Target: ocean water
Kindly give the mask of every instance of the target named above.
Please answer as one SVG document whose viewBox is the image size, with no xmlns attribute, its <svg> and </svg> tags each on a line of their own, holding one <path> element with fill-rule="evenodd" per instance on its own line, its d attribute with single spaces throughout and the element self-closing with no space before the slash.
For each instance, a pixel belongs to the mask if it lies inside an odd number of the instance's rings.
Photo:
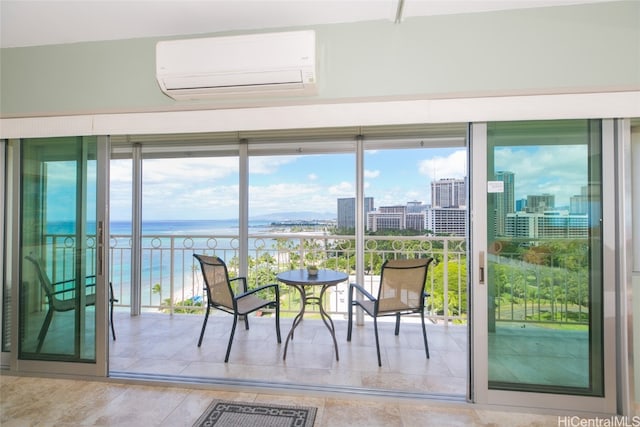
<svg viewBox="0 0 640 427">
<path fill-rule="evenodd" d="M 199 271 L 194 269 L 195 262 L 192 252 L 203 252 L 202 248 L 207 248 L 207 253 L 219 256 L 228 264 L 237 253 L 234 249 L 239 243 L 230 236 L 238 236 L 238 221 L 232 220 L 171 220 L 169 221 L 145 221 L 142 225 L 142 245 L 143 249 L 141 266 L 142 298 L 142 305 L 155 306 L 172 294 L 175 301 L 202 297 L 202 283 Z M 130 262 L 131 250 L 119 250 L 117 245 L 112 250 L 111 268 L 114 285 L 118 284 L 124 294 L 130 289 L 131 266 Z M 114 221 L 110 225 L 110 236 L 127 235 L 131 234 L 131 223 Z M 254 221 L 249 223 L 251 235 L 273 232 L 272 223 L 265 221 Z M 124 248 L 131 246 L 129 238 L 124 236 Z M 116 242 L 120 244 L 121 238 L 112 237 L 110 247 Z M 255 239 L 249 239 L 251 248 Z M 122 295 L 124 300 L 128 300 L 128 295 Z M 215 241 L 215 250 L 210 248 Z M 189 236 L 188 240 L 181 236 Z"/>
<path fill-rule="evenodd" d="M 145 221 L 142 225 L 142 253 L 141 266 L 142 306 L 157 306 L 172 294 L 175 302 L 189 298 L 202 296 L 202 283 L 199 271 L 194 268 L 195 264 L 192 254 L 206 249 L 207 253 L 219 256 L 228 264 L 237 254 L 236 248 L 239 242 L 231 237 L 238 235 L 238 222 L 233 220 L 171 220 L 167 221 Z M 112 221 L 110 227 L 109 252 L 110 256 L 109 265 L 110 278 L 120 304 L 128 305 L 130 300 L 131 278 L 131 223 L 127 221 Z M 73 234 L 74 226 L 72 222 L 56 222 L 47 224 L 51 251 L 56 248 L 55 265 L 59 276 L 66 276 L 73 271 L 73 251 L 63 248 L 69 244 L 65 237 Z M 250 221 L 249 234 L 254 235 L 274 232 L 274 228 L 269 221 Z M 95 223 L 87 225 L 87 235 L 95 234 Z M 264 242 L 266 253 L 274 241 L 267 238 Z M 93 271 L 94 260 L 88 259 L 87 270 Z M 252 238 L 249 243 L 251 249 L 256 239 Z M 215 248 L 211 249 L 212 242 L 215 242 Z"/>
<path fill-rule="evenodd" d="M 173 220 L 165 221 L 144 221 L 142 224 L 142 234 L 147 234 L 163 236 L 170 235 L 185 235 L 189 236 L 200 235 L 208 236 L 233 235 L 238 235 L 238 220 Z M 249 234 L 264 233 L 271 231 L 271 223 L 267 221 L 249 221 Z M 113 221 L 110 226 L 111 230 L 111 234 L 131 234 L 131 222 L 125 221 Z"/>
<path fill-rule="evenodd" d="M 143 221 L 142 228 L 142 233 L 149 235 L 237 235 L 239 225 L 237 220 L 154 220 L 150 221 Z M 68 221 L 55 221 L 47 223 L 47 234 L 72 234 L 74 231 L 74 222 Z M 132 225 L 130 221 L 112 221 L 110 224 L 110 234 L 131 234 Z M 249 221 L 249 231 L 251 234 L 268 232 L 272 230 L 271 222 L 267 221 Z M 95 234 L 96 230 L 96 225 L 94 221 L 87 224 L 87 234 Z"/>
<path fill-rule="evenodd" d="M 192 236 L 197 235 L 207 236 L 218 235 L 237 235 L 239 225 L 237 220 L 166 220 L 156 221 L 144 221 L 142 225 L 142 235 L 188 235 Z M 127 221 L 112 221 L 110 224 L 110 232 L 112 235 L 117 234 L 131 234 L 131 223 Z M 250 234 L 257 233 L 264 233 L 271 231 L 271 223 L 267 221 L 249 221 Z"/>
</svg>

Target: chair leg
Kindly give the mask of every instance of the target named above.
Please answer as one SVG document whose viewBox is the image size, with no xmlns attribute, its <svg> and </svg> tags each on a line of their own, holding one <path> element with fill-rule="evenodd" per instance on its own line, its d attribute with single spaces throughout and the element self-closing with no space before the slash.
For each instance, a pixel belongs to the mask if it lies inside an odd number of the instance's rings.
<svg viewBox="0 0 640 427">
<path fill-rule="evenodd" d="M 112 337 L 114 341 L 116 340 L 116 336 L 113 317 L 114 307 L 114 302 L 117 302 L 113 295 L 114 294 L 113 290 L 113 286 L 111 282 L 110 281 L 109 286 L 110 294 L 109 292 L 110 312 L 110 324 L 112 333 Z"/>
<path fill-rule="evenodd" d="M 234 337 L 236 327 L 238 318 L 238 314 L 234 314 L 233 326 L 232 327 L 230 336 L 224 362 L 227 363 L 229 358 L 231 348 L 233 339 Z"/>
<path fill-rule="evenodd" d="M 116 338 L 115 328 L 114 325 L 113 314 L 114 308 L 113 301 L 114 300 L 110 301 L 110 323 L 113 341 L 114 340 L 115 342 Z"/>
<path fill-rule="evenodd" d="M 374 324 L 374 328 L 376 344 L 378 363 L 379 367 L 381 367 L 381 358 L 379 340 L 377 324 L 377 317 L 373 316 Z"/>
<path fill-rule="evenodd" d="M 116 335 L 113 320 L 113 305 L 111 308 L 110 323 L 112 335 L 112 337 L 115 342 L 116 339 Z"/>
<path fill-rule="evenodd" d="M 396 320 L 395 331 L 395 335 L 397 336 L 399 335 L 400 323 L 400 313 L 396 313 Z"/>
<path fill-rule="evenodd" d="M 280 315 L 279 296 L 275 305 L 275 320 L 276 324 L 277 340 L 278 343 L 281 343 L 280 321 Z"/>
<path fill-rule="evenodd" d="M 249 325 L 248 314 L 246 314 L 241 317 L 244 317 L 245 327 L 246 330 L 249 330 Z"/>
<path fill-rule="evenodd" d="M 42 347 L 52 319 L 53 313 L 53 309 L 49 308 L 42 326 L 38 336 L 38 343 L 36 351 L 38 353 L 40 353 Z"/>
<path fill-rule="evenodd" d="M 203 324 L 201 331 L 201 332 L 198 343 L 198 347 L 200 347 L 202 342 L 206 326 L 210 311 L 210 307 L 208 304 L 207 307 Z"/>
<path fill-rule="evenodd" d="M 424 312 L 421 312 L 421 318 L 423 334 L 425 349 L 427 359 L 429 359 L 430 358 L 428 345 L 426 329 L 425 324 L 424 316 Z"/>
<path fill-rule="evenodd" d="M 352 324 L 353 306 L 351 296 L 350 296 L 348 304 L 348 322 L 347 341 L 349 342 L 351 341 L 352 329 Z"/>
</svg>

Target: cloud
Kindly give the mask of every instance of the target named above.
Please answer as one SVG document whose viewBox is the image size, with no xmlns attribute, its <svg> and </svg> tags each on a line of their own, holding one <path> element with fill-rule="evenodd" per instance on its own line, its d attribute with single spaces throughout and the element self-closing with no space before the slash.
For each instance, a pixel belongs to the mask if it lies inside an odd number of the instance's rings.
<svg viewBox="0 0 640 427">
<path fill-rule="evenodd" d="M 494 162 L 496 171 L 509 171 L 514 173 L 516 199 L 522 199 L 529 195 L 537 195 L 545 193 L 554 194 L 556 198 L 556 206 L 568 205 L 570 197 L 580 193 L 581 187 L 588 184 L 588 153 L 586 145 L 545 145 L 543 146 L 511 147 L 500 147 L 495 149 L 495 157 Z"/>
<path fill-rule="evenodd" d="M 111 185 L 120 183 L 124 183 L 130 186 L 132 179 L 132 160 L 111 160 L 110 165 L 110 179 Z"/>
<path fill-rule="evenodd" d="M 143 162 L 143 179 L 146 184 L 162 183 L 163 184 L 176 182 L 176 180 L 183 181 L 187 177 L 193 182 L 200 180 L 215 180 L 232 176 L 237 176 L 239 171 L 239 165 L 237 157 L 221 157 L 217 158 L 170 159 L 148 159 Z"/>
<path fill-rule="evenodd" d="M 257 174 L 268 175 L 277 173 L 282 166 L 296 162 L 299 156 L 258 156 L 249 158 L 249 164 L 250 174 Z"/>
<path fill-rule="evenodd" d="M 238 181 L 239 167 L 237 157 L 221 157 L 215 158 L 149 159 L 143 161 L 143 219 L 233 218 L 237 216 L 239 199 Z M 129 220 L 131 216 L 131 202 L 132 168 L 130 160 L 112 160 L 110 166 L 110 193 L 111 217 L 115 220 Z"/>
<path fill-rule="evenodd" d="M 419 164 L 419 173 L 426 176 L 430 181 L 448 178 L 464 178 L 467 173 L 467 154 L 466 150 L 457 150 L 445 157 L 438 156 L 423 160 Z"/>
<path fill-rule="evenodd" d="M 148 159 L 143 162 L 143 219 L 224 219 L 237 217 L 239 202 L 239 172 L 238 157 L 213 158 Z M 249 158 L 249 206 L 251 216 L 290 211 L 337 212 L 337 198 L 355 197 L 355 159 L 353 155 L 336 154 L 330 155 L 256 156 Z M 371 162 L 365 172 L 365 196 L 374 197 L 376 206 L 402 204 L 416 200 L 429 203 L 430 180 L 424 177 L 424 170 L 432 170 L 428 161 L 418 161 L 433 154 L 432 149 L 418 150 L 384 150 L 385 156 L 377 155 L 377 162 Z M 129 219 L 131 210 L 131 160 L 114 160 L 111 164 L 111 196 L 112 218 Z M 463 176 L 467 164 L 458 159 L 467 159 L 464 150 L 448 156 L 435 157 L 431 165 L 439 165 L 438 170 L 454 164 Z"/>
<path fill-rule="evenodd" d="M 293 183 L 283 183 L 261 186 L 251 185 L 249 189 L 249 202 L 250 216 L 253 216 L 285 211 L 302 211 L 313 210 L 317 202 L 319 193 L 322 193 L 321 187 L 313 184 L 306 184 Z M 304 203 L 299 202 L 304 199 Z M 312 202 L 315 198 L 316 202 Z"/>
<path fill-rule="evenodd" d="M 329 186 L 327 193 L 331 195 L 336 198 L 355 197 L 355 189 L 352 183 L 343 181 L 335 185 Z"/>
<path fill-rule="evenodd" d="M 369 170 L 365 169 L 364 172 L 364 177 L 367 178 L 376 178 L 381 175 L 379 170 Z"/>
</svg>

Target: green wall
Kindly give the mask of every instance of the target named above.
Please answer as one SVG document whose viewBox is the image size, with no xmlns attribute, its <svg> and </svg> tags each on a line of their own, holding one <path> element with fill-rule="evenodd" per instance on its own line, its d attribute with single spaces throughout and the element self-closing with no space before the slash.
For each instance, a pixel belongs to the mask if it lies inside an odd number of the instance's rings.
<svg viewBox="0 0 640 427">
<path fill-rule="evenodd" d="M 581 5 L 457 15 L 448 15 L 407 19 L 400 25 L 384 21 L 316 26 L 318 65 L 318 95 L 302 98 L 234 101 L 178 102 L 166 97 L 160 90 L 155 79 L 155 44 L 160 38 L 152 38 L 4 49 L 0 50 L 0 116 L 6 117 L 170 110 L 193 108 L 225 108 L 242 105 L 307 103 L 391 99 L 439 98 L 546 93 L 597 92 L 621 90 L 640 90 L 640 2 L 632 0 Z"/>
</svg>

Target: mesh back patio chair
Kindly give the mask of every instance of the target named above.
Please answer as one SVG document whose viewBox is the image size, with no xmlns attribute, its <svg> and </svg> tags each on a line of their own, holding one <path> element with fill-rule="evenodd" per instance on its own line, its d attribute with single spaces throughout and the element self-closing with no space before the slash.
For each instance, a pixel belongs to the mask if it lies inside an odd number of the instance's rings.
<svg viewBox="0 0 640 427">
<path fill-rule="evenodd" d="M 54 312 L 66 312 L 76 309 L 76 300 L 75 295 L 76 279 L 71 279 L 59 282 L 52 283 L 45 269 L 40 260 L 29 255 L 24 258 L 33 265 L 42 288 L 46 295 L 47 299 L 48 307 L 46 315 L 38 336 L 38 343 L 36 352 L 40 352 L 53 317 Z M 85 285 L 87 292 L 85 299 L 85 306 L 95 306 L 96 299 L 95 288 L 95 276 L 88 276 Z M 113 322 L 113 303 L 119 301 L 113 297 L 113 288 L 110 282 L 110 294 L 109 298 L 110 308 L 110 320 L 112 335 L 114 340 L 116 339 L 115 330 Z"/>
<path fill-rule="evenodd" d="M 249 321 L 247 315 L 265 307 L 274 307 L 277 339 L 277 343 L 281 343 L 280 325 L 279 288 L 277 284 L 271 284 L 248 290 L 246 278 L 240 277 L 229 279 L 228 271 L 225 262 L 217 257 L 194 254 L 195 258 L 199 261 L 205 284 L 204 290 L 207 295 L 207 307 L 198 343 L 199 348 L 202 343 L 204 334 L 211 308 L 215 308 L 234 316 L 233 322 L 224 362 L 228 362 L 238 318 L 243 315 L 245 323 L 245 328 L 249 330 Z M 257 294 L 266 290 L 272 290 L 275 297 L 267 299 L 260 298 Z M 233 281 L 240 281 L 242 285 L 241 292 L 235 293 L 232 285 Z"/>
<path fill-rule="evenodd" d="M 359 306 L 373 318 L 377 353 L 378 365 L 382 367 L 377 324 L 377 317 L 396 315 L 395 335 L 399 335 L 400 321 L 400 315 L 419 313 L 421 318 L 422 327 L 425 350 L 427 359 L 429 358 L 429 353 L 424 315 L 425 300 L 428 295 L 425 291 L 425 284 L 428 268 L 434 258 L 423 258 L 425 259 L 389 260 L 383 264 L 380 279 L 380 284 L 377 297 L 375 297 L 360 285 L 353 283 L 349 285 L 348 324 L 347 341 L 351 341 L 353 314 L 353 306 Z M 363 297 L 358 298 L 358 294 Z"/>
</svg>

